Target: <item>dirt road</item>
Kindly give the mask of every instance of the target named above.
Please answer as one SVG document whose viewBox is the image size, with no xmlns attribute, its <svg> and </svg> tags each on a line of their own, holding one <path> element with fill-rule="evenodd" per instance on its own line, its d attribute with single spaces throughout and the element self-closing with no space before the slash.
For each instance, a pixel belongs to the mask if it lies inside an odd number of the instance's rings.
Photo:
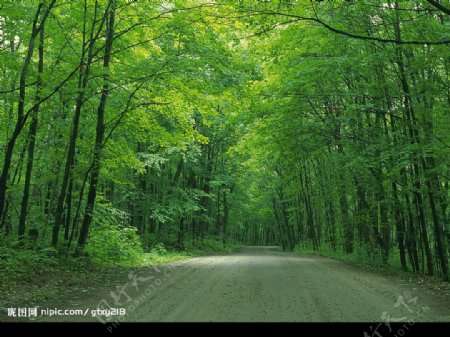
<svg viewBox="0 0 450 337">
<path fill-rule="evenodd" d="M 163 266 L 156 270 L 133 274 L 115 289 L 103 289 L 94 294 L 87 294 L 87 300 L 77 304 L 78 308 L 95 308 L 103 298 L 111 306 L 126 308 L 127 314 L 119 321 L 166 322 L 204 321 L 235 322 L 275 321 L 320 322 L 353 322 L 364 321 L 383 322 L 383 317 L 395 321 L 450 321 L 450 300 L 447 294 L 422 287 L 415 282 L 409 282 L 398 277 L 374 272 L 325 258 L 282 253 L 268 247 L 244 247 L 230 255 L 195 258 Z M 93 321 L 95 317 L 58 317 L 57 321 Z M 125 291 L 119 296 L 119 290 L 124 287 Z"/>
</svg>

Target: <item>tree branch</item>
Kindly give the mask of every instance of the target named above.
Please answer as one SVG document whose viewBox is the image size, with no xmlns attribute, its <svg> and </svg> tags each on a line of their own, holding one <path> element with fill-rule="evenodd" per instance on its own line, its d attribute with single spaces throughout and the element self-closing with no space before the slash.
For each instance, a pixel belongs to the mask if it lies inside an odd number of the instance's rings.
<svg viewBox="0 0 450 337">
<path fill-rule="evenodd" d="M 316 17 L 304 17 L 297 15 L 278 12 L 269 11 L 257 11 L 253 10 L 250 12 L 256 12 L 262 15 L 268 15 L 283 16 L 287 17 L 296 18 L 295 22 L 296 21 L 309 21 L 317 23 L 332 32 L 352 38 L 356 39 L 372 41 L 383 43 L 391 43 L 407 45 L 446 45 L 450 44 L 450 40 L 434 41 L 414 41 L 416 40 L 409 41 L 394 39 L 387 39 L 356 34 L 344 31 L 340 29 L 331 26 L 325 22 Z"/>
<path fill-rule="evenodd" d="M 54 88 L 52 90 L 48 95 L 44 97 L 39 101 L 34 104 L 25 114 L 22 122 L 22 126 L 25 125 L 27 119 L 30 114 L 36 107 L 37 106 L 41 104 L 50 98 L 59 91 L 59 89 L 65 85 L 79 69 L 80 65 L 78 65 L 63 81 Z"/>
<path fill-rule="evenodd" d="M 439 1 L 430 0 L 426 0 L 427 2 L 436 8 L 440 10 L 448 15 L 450 15 L 450 9 L 445 7 L 438 2 Z"/>
</svg>

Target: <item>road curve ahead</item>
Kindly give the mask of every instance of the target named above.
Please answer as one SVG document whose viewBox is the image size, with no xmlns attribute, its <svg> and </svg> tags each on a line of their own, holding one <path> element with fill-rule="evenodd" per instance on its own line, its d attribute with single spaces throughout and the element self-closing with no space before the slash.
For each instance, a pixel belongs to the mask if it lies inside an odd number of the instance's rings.
<svg viewBox="0 0 450 337">
<path fill-rule="evenodd" d="M 246 247 L 239 249 L 231 255 L 202 257 L 174 263 L 170 273 L 154 286 L 149 296 L 141 296 L 142 302 L 128 311 L 126 321 L 165 322 L 271 322 L 285 321 L 308 322 L 351 322 L 366 321 L 381 322 L 386 319 L 401 321 L 450 321 L 450 298 L 421 287 L 415 283 L 403 281 L 399 278 L 369 271 L 326 258 L 290 254 L 279 252 L 270 247 Z"/>
</svg>

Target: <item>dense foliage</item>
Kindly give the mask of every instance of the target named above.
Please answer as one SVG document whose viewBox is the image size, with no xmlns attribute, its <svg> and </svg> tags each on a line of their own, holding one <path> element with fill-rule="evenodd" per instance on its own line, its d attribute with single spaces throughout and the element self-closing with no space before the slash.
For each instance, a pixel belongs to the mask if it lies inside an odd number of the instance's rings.
<svg viewBox="0 0 450 337">
<path fill-rule="evenodd" d="M 46 250 L 54 246 L 54 255 L 88 255 L 98 263 L 138 260 L 144 250 L 162 253 L 205 245 L 211 242 L 280 245 L 286 250 L 305 249 L 359 256 L 375 266 L 398 262 L 403 269 L 447 278 L 450 240 L 449 180 L 450 156 L 449 8 L 439 2 L 422 0 L 320 1 L 155 1 L 83 0 L 64 2 L 54 0 L 20 1 L 4 0 L 0 6 L 0 157 L 2 162 L 0 180 L 0 224 L 5 261 L 10 260 L 11 250 Z"/>
</svg>

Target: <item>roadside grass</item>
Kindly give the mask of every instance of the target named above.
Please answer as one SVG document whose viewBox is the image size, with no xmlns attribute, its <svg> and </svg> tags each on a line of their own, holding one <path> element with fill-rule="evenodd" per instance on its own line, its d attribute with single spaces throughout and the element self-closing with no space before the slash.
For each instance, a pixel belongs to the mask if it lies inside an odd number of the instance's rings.
<svg viewBox="0 0 450 337">
<path fill-rule="evenodd" d="M 116 251 L 102 247 L 91 248 L 89 253 L 76 258 L 69 254 L 65 254 L 49 248 L 41 249 L 26 247 L 0 247 L 0 315 L 5 314 L 7 307 L 39 307 L 40 303 L 60 297 L 66 297 L 75 300 L 86 292 L 94 291 L 99 285 L 113 287 L 120 280 L 126 278 L 129 272 L 138 269 L 177 261 L 204 255 L 228 253 L 238 246 L 231 244 L 223 246 L 221 242 L 208 238 L 201 244 L 186 243 L 185 250 L 168 250 L 160 243 L 153 246 L 149 251 L 145 251 L 140 247 L 123 246 L 115 247 L 119 254 L 130 256 L 130 259 L 118 258 Z"/>
<path fill-rule="evenodd" d="M 443 291 L 448 293 L 450 290 L 450 283 L 444 281 L 438 276 L 432 276 L 412 272 L 409 264 L 408 266 L 408 271 L 402 270 L 400 260 L 399 252 L 395 250 L 390 253 L 387 266 L 381 263 L 381 256 L 378 254 L 373 254 L 369 257 L 365 248 L 363 247 L 355 246 L 353 254 L 346 254 L 340 250 L 333 251 L 329 245 L 322 245 L 321 250 L 314 250 L 312 246 L 307 243 L 303 243 L 300 248 L 298 245 L 294 250 L 294 254 L 303 254 L 326 257 L 340 261 L 350 265 L 358 266 L 370 271 L 379 272 L 398 277 L 410 283 L 414 283 L 431 288 L 435 290 Z"/>
<path fill-rule="evenodd" d="M 383 265 L 381 262 L 381 257 L 378 252 L 369 256 L 365 248 L 358 246 L 354 248 L 354 252 L 349 255 L 338 249 L 334 250 L 328 245 L 321 245 L 320 250 L 314 250 L 312 246 L 304 242 L 301 246 L 297 246 L 294 250 L 295 253 L 300 253 L 304 254 L 321 256 L 331 258 L 349 264 L 356 265 L 378 271 L 386 271 L 398 274 L 410 274 L 412 273 L 402 271 L 401 267 L 399 255 L 397 252 L 392 252 L 389 257 L 388 265 Z"/>
</svg>

